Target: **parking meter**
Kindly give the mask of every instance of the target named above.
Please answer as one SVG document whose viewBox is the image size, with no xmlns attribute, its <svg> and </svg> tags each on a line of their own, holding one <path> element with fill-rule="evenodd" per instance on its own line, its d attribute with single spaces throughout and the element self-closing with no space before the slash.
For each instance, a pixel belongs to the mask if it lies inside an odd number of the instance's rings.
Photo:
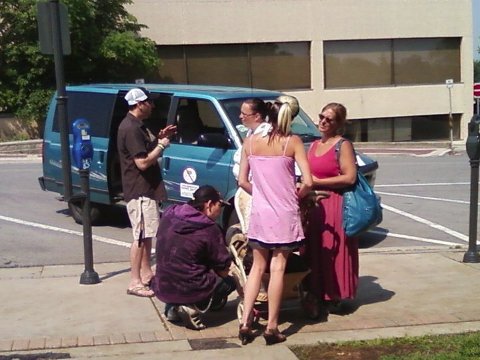
<svg viewBox="0 0 480 360">
<path fill-rule="evenodd" d="M 468 125 L 468 135 L 466 143 L 466 150 L 468 155 L 471 160 L 480 160 L 480 128 L 479 130 L 480 122 L 480 115 L 474 115 Z"/>
<path fill-rule="evenodd" d="M 89 122 L 85 119 L 78 119 L 72 124 L 73 139 L 72 156 L 74 163 L 77 168 L 81 170 L 89 170 L 93 155 L 93 148 L 90 137 L 90 127 Z"/>
<path fill-rule="evenodd" d="M 73 139 L 72 155 L 75 165 L 79 170 L 81 192 L 73 195 L 70 201 L 75 202 L 80 202 L 82 205 L 82 217 L 84 244 L 84 249 L 85 269 L 80 278 L 80 284 L 95 284 L 100 282 L 99 276 L 95 271 L 93 267 L 93 249 L 92 240 L 91 219 L 90 212 L 91 208 L 90 201 L 89 174 L 89 170 L 93 155 L 93 148 L 90 135 L 90 127 L 89 123 L 86 119 L 80 118 L 75 121 L 72 125 Z"/>
</svg>

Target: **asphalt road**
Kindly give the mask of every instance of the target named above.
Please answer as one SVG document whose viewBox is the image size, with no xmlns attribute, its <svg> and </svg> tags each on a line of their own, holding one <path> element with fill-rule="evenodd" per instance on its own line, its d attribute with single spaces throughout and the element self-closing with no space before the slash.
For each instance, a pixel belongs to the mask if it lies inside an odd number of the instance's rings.
<svg viewBox="0 0 480 360">
<path fill-rule="evenodd" d="M 445 246 L 468 245 L 470 190 L 470 178 L 471 170 L 468 157 L 463 153 L 456 155 L 446 155 L 439 157 L 389 156 L 380 156 L 376 158 L 380 166 L 377 176 L 375 190 L 377 194 L 381 196 L 384 209 L 384 220 L 379 227 L 366 236 L 367 241 L 363 241 L 363 246 L 433 246 L 438 245 Z M 382 240 L 382 234 L 387 234 L 386 238 L 376 245 L 377 240 Z"/>
<path fill-rule="evenodd" d="M 437 157 L 416 157 L 407 155 L 391 156 L 375 156 L 380 166 L 377 176 L 375 190 L 381 196 L 384 209 L 384 219 L 381 225 L 361 238 L 361 247 L 365 249 L 375 249 L 397 247 L 466 246 L 468 241 L 470 185 L 470 168 L 467 155 L 462 154 Z M 84 264 L 82 226 L 75 223 L 68 213 L 66 203 L 56 200 L 57 194 L 41 191 L 37 179 L 42 173 L 40 160 L 0 159 L 0 267 L 8 267 L 44 265 Z M 127 261 L 131 235 L 128 220 L 121 210 L 113 214 L 110 224 L 93 227 L 94 262 L 106 262 Z"/>
</svg>

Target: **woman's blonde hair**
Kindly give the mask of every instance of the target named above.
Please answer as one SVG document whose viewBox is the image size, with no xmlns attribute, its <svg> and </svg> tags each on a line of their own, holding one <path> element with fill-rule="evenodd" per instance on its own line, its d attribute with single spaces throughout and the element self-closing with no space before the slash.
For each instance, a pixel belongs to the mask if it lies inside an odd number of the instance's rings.
<svg viewBox="0 0 480 360">
<path fill-rule="evenodd" d="M 289 135 L 291 132 L 291 125 L 294 117 L 298 114 L 299 110 L 299 105 L 298 101 L 295 97 L 286 95 L 282 95 L 277 98 L 273 103 L 268 103 L 269 110 L 268 115 L 269 121 L 273 128 L 272 132 L 270 133 L 270 137 L 269 141 L 271 141 L 276 135 L 285 136 Z"/>
<path fill-rule="evenodd" d="M 298 115 L 299 111 L 299 104 L 298 99 L 294 97 L 289 95 L 281 95 L 275 100 L 278 102 L 284 104 L 282 103 L 287 103 L 289 106 L 292 113 L 292 118 L 293 118 Z"/>
<path fill-rule="evenodd" d="M 291 125 L 293 118 L 292 113 L 292 109 L 291 109 L 289 104 L 287 103 L 282 103 L 278 109 L 277 122 L 278 129 L 279 131 L 282 135 L 286 135 L 290 134 L 291 130 Z"/>
</svg>

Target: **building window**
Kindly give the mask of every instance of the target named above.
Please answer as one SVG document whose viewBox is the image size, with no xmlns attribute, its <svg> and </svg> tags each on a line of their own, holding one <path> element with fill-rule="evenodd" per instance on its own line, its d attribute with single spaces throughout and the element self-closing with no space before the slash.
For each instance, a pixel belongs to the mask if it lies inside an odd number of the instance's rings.
<svg viewBox="0 0 480 360">
<path fill-rule="evenodd" d="M 460 82 L 460 38 L 434 38 L 432 39 L 399 39 L 393 41 L 394 71 L 394 82 L 398 85 L 444 83 L 446 79 L 452 79 L 456 82 Z"/>
<path fill-rule="evenodd" d="M 391 69 L 392 65 L 391 46 L 390 40 L 364 40 L 360 41 L 329 41 L 324 43 L 324 50 L 325 88 L 359 87 L 376 86 L 381 86 L 392 83 L 392 74 Z"/>
<path fill-rule="evenodd" d="M 227 85 L 251 87 L 280 90 L 303 89 L 310 89 L 310 42 L 284 42 L 282 43 L 232 44 L 200 45 L 157 46 L 158 54 L 164 65 L 160 68 L 160 81 L 168 83 Z"/>
<path fill-rule="evenodd" d="M 403 117 L 362 119 L 360 120 L 350 120 L 347 125 L 345 135 L 354 142 L 391 142 L 414 141 L 447 140 L 450 138 L 450 133 L 449 114 L 442 115 L 434 115 Z M 453 114 L 453 138 L 457 141 L 460 137 L 460 119 L 462 117 L 458 114 Z"/>
<path fill-rule="evenodd" d="M 304 42 L 295 42 L 293 43 L 281 43 L 253 44 L 249 45 L 252 86 L 257 88 L 276 89 L 310 89 L 310 51 L 309 44 Z"/>
<path fill-rule="evenodd" d="M 248 59 L 246 55 L 246 46 L 242 45 L 217 45 L 213 46 L 207 45 L 192 45 L 190 46 L 184 46 L 188 83 L 193 84 L 227 85 L 248 86 Z"/>
<path fill-rule="evenodd" d="M 460 38 L 415 38 L 413 39 L 358 40 L 324 41 L 324 64 L 325 88 L 335 88 L 426 84 L 435 84 L 444 83 L 446 79 L 452 79 L 456 82 L 460 82 Z"/>
</svg>

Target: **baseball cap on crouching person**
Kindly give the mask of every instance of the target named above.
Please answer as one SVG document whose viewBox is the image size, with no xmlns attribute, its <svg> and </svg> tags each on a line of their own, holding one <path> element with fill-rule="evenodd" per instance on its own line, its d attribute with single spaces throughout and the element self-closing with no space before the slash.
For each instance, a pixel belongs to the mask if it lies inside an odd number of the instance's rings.
<svg viewBox="0 0 480 360">
<path fill-rule="evenodd" d="M 128 92 L 124 97 L 127 102 L 129 106 L 133 106 L 141 102 L 148 100 L 152 100 L 156 99 L 160 95 L 150 93 L 149 91 L 142 87 L 140 88 L 134 88 L 129 91 Z"/>
<path fill-rule="evenodd" d="M 209 201 L 216 202 L 220 202 L 223 207 L 230 204 L 221 198 L 220 194 L 213 186 L 209 185 L 203 185 L 198 188 L 193 194 L 193 198 L 187 203 L 197 209 L 202 210 L 204 204 Z"/>
</svg>

